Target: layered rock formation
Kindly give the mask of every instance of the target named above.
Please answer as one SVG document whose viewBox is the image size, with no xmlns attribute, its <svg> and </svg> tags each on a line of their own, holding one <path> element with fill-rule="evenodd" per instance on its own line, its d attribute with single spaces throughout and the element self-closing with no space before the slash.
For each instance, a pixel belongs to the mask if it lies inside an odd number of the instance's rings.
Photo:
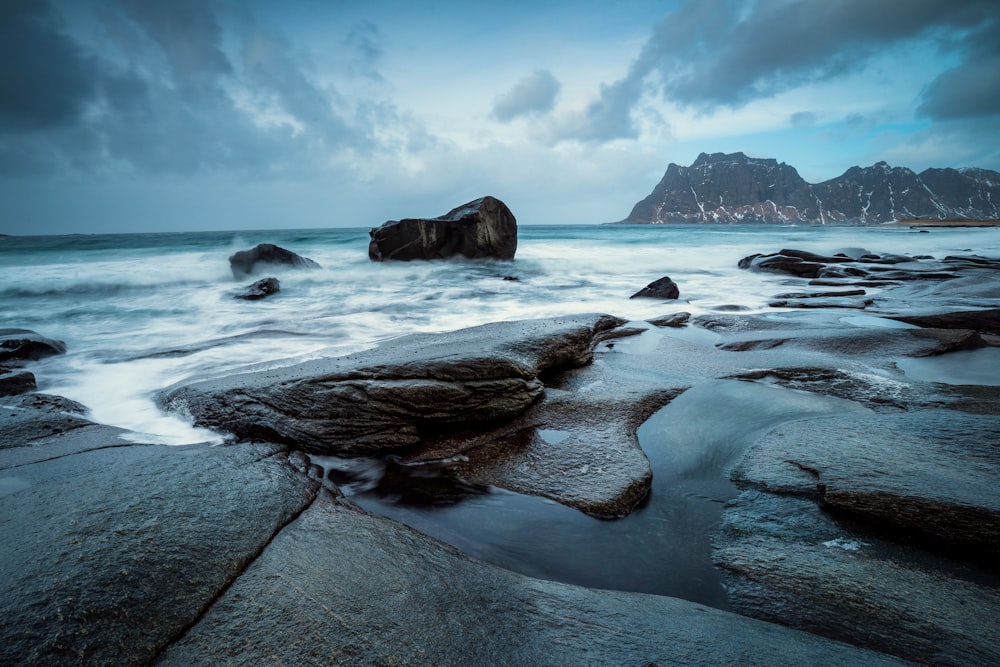
<svg viewBox="0 0 1000 667">
<path fill-rule="evenodd" d="M 866 168 L 852 167 L 839 177 L 816 184 L 807 183 L 792 166 L 769 159 L 752 158 L 742 154 L 702 153 L 690 167 L 671 163 L 662 179 L 649 196 L 636 204 L 622 223 L 727 223 L 818 224 L 841 223 L 873 224 L 912 219 L 1000 219 L 1000 173 L 981 169 L 928 169 L 918 174 L 904 167 L 891 167 L 883 161 Z"/>
<path fill-rule="evenodd" d="M 372 261 L 445 259 L 449 257 L 513 259 L 517 245 L 517 226 L 515 217 L 503 202 L 490 195 L 459 206 L 438 218 L 389 221 L 370 231 L 369 255 Z"/>
</svg>

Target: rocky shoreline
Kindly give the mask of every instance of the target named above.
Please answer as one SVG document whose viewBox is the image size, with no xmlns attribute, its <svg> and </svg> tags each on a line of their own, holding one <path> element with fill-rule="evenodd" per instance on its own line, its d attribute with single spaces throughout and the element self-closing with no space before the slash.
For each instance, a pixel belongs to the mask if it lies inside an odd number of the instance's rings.
<svg viewBox="0 0 1000 667">
<path fill-rule="evenodd" d="M 368 352 L 260 372 L 190 381 L 163 390 L 161 404 L 234 436 L 228 445 L 171 447 L 128 443 L 120 430 L 87 421 L 83 407 L 57 397 L 25 392 L 0 399 L 0 498 L 3 525 L 1 598 L 5 615 L 0 652 L 3 664 L 788 664 L 988 664 L 1000 661 L 1000 575 L 992 558 L 1000 546 L 1000 510 L 994 490 L 1000 476 L 1000 387 L 914 379 L 899 369 L 904 360 L 997 352 L 1000 261 L 976 256 L 934 260 L 863 251 L 826 257 L 785 250 L 745 260 L 746 269 L 785 272 L 791 292 L 766 314 L 726 312 L 689 317 L 671 302 L 653 324 L 596 315 L 494 324 L 445 334 L 399 338 Z M 469 483 L 538 495 L 602 518 L 626 517 L 648 494 L 653 472 L 635 433 L 649 417 L 693 390 L 710 391 L 721 380 L 827 397 L 850 410 L 758 422 L 720 466 L 738 490 L 723 512 L 711 557 L 723 575 L 731 613 L 669 597 L 591 589 L 527 577 L 474 559 L 428 536 L 359 508 L 306 454 L 392 456 L 401 467 L 436 464 Z"/>
</svg>

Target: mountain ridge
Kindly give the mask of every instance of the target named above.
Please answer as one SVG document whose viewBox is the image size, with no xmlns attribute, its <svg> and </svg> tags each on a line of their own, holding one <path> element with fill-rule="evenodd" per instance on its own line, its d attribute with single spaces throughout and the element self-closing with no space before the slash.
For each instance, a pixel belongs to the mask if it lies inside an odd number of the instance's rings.
<svg viewBox="0 0 1000 667">
<path fill-rule="evenodd" d="M 812 224 L 877 224 L 912 219 L 1000 219 L 1000 172 L 977 168 L 928 168 L 918 174 L 907 167 L 892 167 L 882 160 L 869 167 L 852 166 L 840 176 L 814 184 L 807 183 L 792 166 L 772 158 L 753 158 L 737 153 L 701 153 L 688 168 L 670 162 L 663 177 L 650 194 L 635 205 L 629 215 L 617 224 L 717 223 Z"/>
</svg>

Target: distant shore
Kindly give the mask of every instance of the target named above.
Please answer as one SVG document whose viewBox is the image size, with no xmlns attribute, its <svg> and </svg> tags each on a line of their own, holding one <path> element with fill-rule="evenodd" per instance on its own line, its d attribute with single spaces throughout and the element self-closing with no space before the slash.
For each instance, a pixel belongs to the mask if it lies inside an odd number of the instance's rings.
<svg viewBox="0 0 1000 667">
<path fill-rule="evenodd" d="M 894 226 L 923 227 L 993 227 L 1000 226 L 1000 219 L 905 219 L 886 224 Z"/>
</svg>

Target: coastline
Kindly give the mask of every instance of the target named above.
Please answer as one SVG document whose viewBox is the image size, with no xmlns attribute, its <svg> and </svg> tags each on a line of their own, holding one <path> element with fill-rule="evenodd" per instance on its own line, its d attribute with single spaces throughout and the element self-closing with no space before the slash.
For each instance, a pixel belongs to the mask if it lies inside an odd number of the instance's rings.
<svg viewBox="0 0 1000 667">
<path fill-rule="evenodd" d="M 5 399 L 0 466 L 4 471 L 5 564 L 18 575 L 1 592 L 11 616 L 4 642 L 11 662 L 61 664 L 79 657 L 123 663 L 259 662 L 278 655 L 285 662 L 452 664 L 665 662 L 698 648 L 705 665 L 765 660 L 773 664 L 896 664 L 894 657 L 962 665 L 1000 660 L 998 629 L 979 623 L 1000 613 L 1000 581 L 989 559 L 999 541 L 995 452 L 978 444 L 997 440 L 1000 390 L 988 384 L 956 384 L 957 367 L 995 364 L 997 261 L 976 257 L 905 261 L 893 254 L 828 257 L 784 250 L 748 262 L 749 272 L 776 271 L 789 294 L 772 295 L 777 306 L 758 313 L 723 306 L 690 316 L 681 301 L 652 301 L 664 314 L 655 323 L 596 317 L 509 322 L 385 342 L 373 351 L 254 374 L 252 392 L 215 381 L 184 397 L 206 421 L 221 416 L 242 431 L 239 441 L 220 446 L 165 447 L 121 440 L 122 430 L 93 423 L 67 403 L 35 393 Z M 431 503 L 468 507 L 492 485 L 553 500 L 568 511 L 652 516 L 665 498 L 704 495 L 722 525 L 679 549 L 700 552 L 722 575 L 732 614 L 667 596 L 608 591 L 510 571 L 443 544 L 463 526 L 443 524 L 436 538 L 372 513 L 364 485 L 342 483 L 303 454 L 326 438 L 297 442 L 305 430 L 286 413 L 314 420 L 318 409 L 302 407 L 314 381 L 349 402 L 361 394 L 386 399 L 372 431 L 357 430 L 359 443 L 406 435 L 408 457 L 394 459 Z M 555 530 L 525 533 L 502 517 L 496 496 L 478 522 L 555 547 L 557 561 L 578 561 L 586 556 Z M 472 401 L 478 411 L 464 428 L 438 430 L 422 417 L 446 401 Z M 678 559 L 663 549 L 636 568 L 677 567 Z M 900 368 L 907 359 L 927 361 L 927 379 L 917 379 Z M 475 642 L 445 628 L 469 623 L 485 631 Z M 454 470 L 467 485 L 442 490 L 436 480 Z M 635 517 L 603 520 L 605 541 Z M 358 427 L 355 422 L 334 421 L 312 429 Z M 933 306 L 937 313 L 914 313 L 914 302 Z M 389 424 L 384 414 L 418 419 Z M 636 505 L 638 490 L 653 495 Z"/>
</svg>

